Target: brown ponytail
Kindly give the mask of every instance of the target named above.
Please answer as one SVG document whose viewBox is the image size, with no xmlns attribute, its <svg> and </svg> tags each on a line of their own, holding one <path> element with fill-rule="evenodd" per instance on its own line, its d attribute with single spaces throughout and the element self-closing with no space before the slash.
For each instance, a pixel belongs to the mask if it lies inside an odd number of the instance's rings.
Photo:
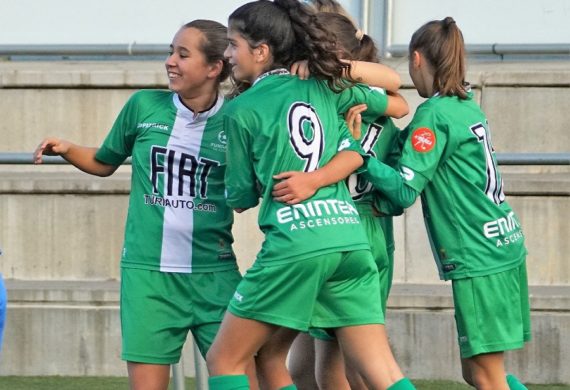
<svg viewBox="0 0 570 390">
<path fill-rule="evenodd" d="M 432 66 L 434 70 L 434 80 L 433 87 L 434 91 L 446 96 L 457 96 L 462 99 L 467 98 L 465 78 L 466 73 L 465 50 L 463 36 L 455 21 L 451 16 L 444 19 L 431 21 L 425 24 L 421 27 L 413 34 L 409 47 L 409 52 L 417 51 L 421 52 L 426 59 Z"/>
<path fill-rule="evenodd" d="M 357 60 L 371 62 L 379 62 L 378 55 L 378 51 L 371 37 L 362 33 L 362 31 L 356 28 L 350 19 L 341 14 L 328 12 L 318 12 L 317 19 L 322 25 L 326 27 L 336 41 L 336 51 L 339 58 L 350 60 Z"/>
</svg>

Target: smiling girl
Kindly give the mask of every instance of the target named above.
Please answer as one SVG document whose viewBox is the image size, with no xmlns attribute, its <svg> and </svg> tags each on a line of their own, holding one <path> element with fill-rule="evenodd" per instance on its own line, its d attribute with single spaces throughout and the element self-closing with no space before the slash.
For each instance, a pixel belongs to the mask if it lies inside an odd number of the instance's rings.
<svg viewBox="0 0 570 390">
<path fill-rule="evenodd" d="M 224 199 L 224 175 L 226 167 L 226 147 L 224 131 L 219 113 L 225 101 L 219 90 L 220 83 L 228 77 L 231 68 L 223 56 L 228 41 L 226 28 L 215 21 L 197 20 L 184 25 L 174 36 L 165 65 L 171 91 L 143 90 L 134 94 L 123 108 L 103 144 L 98 148 L 81 146 L 56 138 L 46 138 L 35 152 L 36 163 L 41 163 L 42 155 L 60 155 L 79 169 L 98 176 L 109 176 L 131 155 L 132 159 L 131 191 L 121 263 L 121 295 L 122 359 L 126 360 L 132 389 L 168 389 L 170 365 L 178 361 L 189 330 L 204 357 L 219 327 L 228 302 L 241 278 L 233 251 L 231 230 L 233 214 Z"/>
</svg>

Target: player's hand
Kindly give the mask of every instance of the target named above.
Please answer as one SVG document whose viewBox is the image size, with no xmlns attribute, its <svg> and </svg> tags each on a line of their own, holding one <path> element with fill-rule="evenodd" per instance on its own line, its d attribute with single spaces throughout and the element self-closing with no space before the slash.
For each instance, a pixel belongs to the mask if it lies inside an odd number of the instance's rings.
<svg viewBox="0 0 570 390">
<path fill-rule="evenodd" d="M 35 164 L 41 164 L 43 155 L 53 156 L 56 155 L 62 155 L 68 152 L 71 145 L 69 142 L 61 139 L 52 137 L 44 139 L 38 146 L 34 152 L 33 160 Z"/>
<path fill-rule="evenodd" d="M 291 205 L 299 203 L 309 198 L 314 195 L 318 188 L 312 179 L 310 173 L 295 171 L 286 171 L 272 177 L 276 180 L 281 180 L 273 188 L 272 194 L 275 200 Z"/>
<path fill-rule="evenodd" d="M 310 74 L 310 73 L 307 60 L 301 60 L 303 61 L 298 61 L 294 63 L 291 67 L 290 72 L 293 75 L 297 75 L 301 80 L 305 80 L 309 78 Z"/>
<path fill-rule="evenodd" d="M 354 106 L 349 109 L 345 115 L 345 120 L 350 132 L 354 139 L 358 140 L 361 136 L 361 128 L 362 120 L 361 113 L 367 110 L 367 104 L 360 104 Z"/>
</svg>

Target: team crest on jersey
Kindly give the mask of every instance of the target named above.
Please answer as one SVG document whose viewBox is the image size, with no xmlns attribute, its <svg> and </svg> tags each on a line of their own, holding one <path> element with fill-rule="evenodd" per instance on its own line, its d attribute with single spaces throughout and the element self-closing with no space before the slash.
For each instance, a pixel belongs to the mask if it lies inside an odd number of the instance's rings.
<svg viewBox="0 0 570 390">
<path fill-rule="evenodd" d="M 214 142 L 210 142 L 210 146 L 215 150 L 217 151 L 221 151 L 225 152 L 227 148 L 227 134 L 223 130 L 218 133 L 217 138 L 217 143 L 215 139 L 212 141 Z"/>
<path fill-rule="evenodd" d="M 434 132 L 431 129 L 424 127 L 416 129 L 413 133 L 411 140 L 414 150 L 418 152 L 427 152 L 433 149 L 436 143 L 436 140 Z"/>
<path fill-rule="evenodd" d="M 224 131 L 220 131 L 220 133 L 218 135 L 218 140 L 221 144 L 226 145 L 227 143 L 227 136 L 225 132 Z"/>
</svg>

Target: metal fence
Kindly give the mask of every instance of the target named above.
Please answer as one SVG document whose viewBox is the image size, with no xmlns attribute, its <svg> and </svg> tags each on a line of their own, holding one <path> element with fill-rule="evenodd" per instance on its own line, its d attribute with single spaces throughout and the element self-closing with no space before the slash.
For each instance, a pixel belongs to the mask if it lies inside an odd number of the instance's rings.
<svg viewBox="0 0 570 390">
<path fill-rule="evenodd" d="M 566 153 L 497 153 L 497 160 L 500 165 L 570 165 L 570 152 Z M 0 154 L 0 165 L 28 165 L 33 164 L 33 154 L 22 152 L 4 152 Z M 43 164 L 62 165 L 69 163 L 61 157 L 57 156 L 43 156 Z M 125 164 L 131 164 L 131 158 L 126 160 Z"/>
</svg>

